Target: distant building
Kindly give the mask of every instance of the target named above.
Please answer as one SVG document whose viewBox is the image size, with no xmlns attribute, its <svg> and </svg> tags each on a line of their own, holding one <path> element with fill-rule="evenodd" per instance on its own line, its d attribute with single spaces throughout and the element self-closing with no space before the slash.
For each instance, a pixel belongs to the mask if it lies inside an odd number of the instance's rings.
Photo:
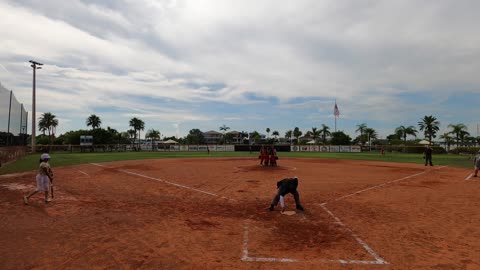
<svg viewBox="0 0 480 270">
<path fill-rule="evenodd" d="M 210 131 L 204 132 L 203 135 L 205 140 L 207 144 L 215 144 L 219 143 L 219 142 L 223 136 L 223 134 L 222 133 L 211 130 Z"/>
<path fill-rule="evenodd" d="M 230 135 L 231 135 L 231 140 L 228 142 L 234 144 L 239 144 L 243 143 L 243 140 L 242 133 L 238 131 L 232 131 L 225 134 Z"/>
</svg>

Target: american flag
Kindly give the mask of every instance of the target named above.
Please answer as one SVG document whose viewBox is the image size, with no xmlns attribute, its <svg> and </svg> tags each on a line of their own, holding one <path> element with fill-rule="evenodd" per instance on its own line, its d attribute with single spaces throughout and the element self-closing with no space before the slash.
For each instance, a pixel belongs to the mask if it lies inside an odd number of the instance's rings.
<svg viewBox="0 0 480 270">
<path fill-rule="evenodd" d="M 337 105 L 335 102 L 334 111 L 334 115 L 335 117 L 339 117 L 340 115 L 340 113 Z"/>
</svg>

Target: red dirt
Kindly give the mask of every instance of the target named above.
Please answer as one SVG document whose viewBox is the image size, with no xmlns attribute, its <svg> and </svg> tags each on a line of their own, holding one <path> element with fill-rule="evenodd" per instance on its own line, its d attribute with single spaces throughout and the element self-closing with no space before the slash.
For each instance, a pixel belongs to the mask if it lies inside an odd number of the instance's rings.
<svg viewBox="0 0 480 270">
<path fill-rule="evenodd" d="M 43 204 L 41 194 L 31 198 L 29 206 L 23 205 L 22 196 L 34 188 L 34 173 L 0 177 L 0 269 L 285 269 L 480 269 L 480 181 L 463 181 L 470 172 L 464 169 L 428 167 L 413 164 L 317 159 L 282 159 L 279 168 L 261 168 L 256 159 L 209 159 L 169 159 L 103 163 L 107 168 L 88 164 L 54 169 L 56 177 L 56 199 L 48 205 Z M 270 212 L 266 209 L 275 193 L 276 181 L 297 175 L 300 180 L 299 192 L 306 211 L 293 216 L 281 215 L 278 211 Z M 339 260 L 374 261 L 374 257 L 356 241 L 349 228 L 389 265 L 340 264 Z M 242 261 L 246 244 L 249 258 L 288 258 L 298 260 L 291 263 Z M 376 185 L 423 172 L 425 173 L 398 182 L 392 183 L 335 201 L 338 198 Z M 348 228 L 343 227 L 321 208 L 322 201 Z M 293 197 L 288 195 L 285 200 L 289 209 L 294 209 Z M 122 170 L 151 177 L 157 180 L 127 173 Z M 196 190 L 208 192 L 215 195 L 202 193 Z M 225 200 L 222 196 L 236 200 Z"/>
</svg>

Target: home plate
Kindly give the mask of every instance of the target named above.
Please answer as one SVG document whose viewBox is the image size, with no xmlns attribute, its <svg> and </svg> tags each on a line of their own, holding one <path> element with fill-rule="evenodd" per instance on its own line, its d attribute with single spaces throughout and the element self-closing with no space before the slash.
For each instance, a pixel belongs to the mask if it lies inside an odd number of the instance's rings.
<svg viewBox="0 0 480 270">
<path fill-rule="evenodd" d="M 297 214 L 296 213 L 295 211 L 285 211 L 281 212 L 282 214 L 290 216 L 293 215 Z"/>
</svg>

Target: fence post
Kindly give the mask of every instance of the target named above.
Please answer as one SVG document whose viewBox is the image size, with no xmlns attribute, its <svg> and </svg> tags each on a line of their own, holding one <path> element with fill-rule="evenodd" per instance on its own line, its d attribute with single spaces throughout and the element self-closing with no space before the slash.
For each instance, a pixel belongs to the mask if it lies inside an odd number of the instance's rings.
<svg viewBox="0 0 480 270">
<path fill-rule="evenodd" d="M 9 108 L 8 118 L 7 133 L 7 146 L 10 145 L 10 123 L 11 111 L 11 107 L 13 91 L 10 91 Z"/>
</svg>

